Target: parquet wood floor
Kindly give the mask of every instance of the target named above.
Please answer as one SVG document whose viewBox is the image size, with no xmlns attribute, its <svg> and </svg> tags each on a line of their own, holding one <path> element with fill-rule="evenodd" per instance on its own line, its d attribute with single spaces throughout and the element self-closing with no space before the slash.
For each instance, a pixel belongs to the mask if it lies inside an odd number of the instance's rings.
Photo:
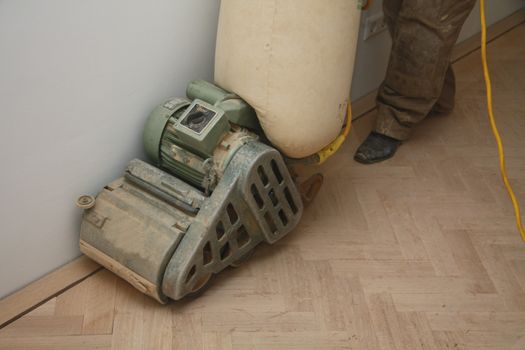
<svg viewBox="0 0 525 350">
<path fill-rule="evenodd" d="M 516 230 L 511 206 L 500 180 L 497 153 L 486 116 L 479 52 L 475 52 L 455 64 L 458 81 L 457 109 L 451 116 L 429 118 L 415 132 L 411 140 L 401 147 L 395 159 L 375 166 L 359 166 L 351 157 L 357 145 L 368 133 L 373 118 L 364 118 L 355 124 L 351 140 L 323 169 L 327 181 L 317 200 L 307 209 L 299 229 L 274 247 L 261 246 L 253 258 L 240 268 L 227 270 L 218 276 L 209 290 L 198 299 L 162 306 L 142 295 L 106 270 L 101 271 L 9 325 L 0 331 L 0 349 L 262 349 L 370 349 L 399 350 L 426 349 L 525 350 L 525 247 Z M 495 95 L 496 114 L 506 147 L 510 177 L 518 195 L 525 206 L 525 25 L 521 25 L 491 43 L 489 48 Z"/>
</svg>

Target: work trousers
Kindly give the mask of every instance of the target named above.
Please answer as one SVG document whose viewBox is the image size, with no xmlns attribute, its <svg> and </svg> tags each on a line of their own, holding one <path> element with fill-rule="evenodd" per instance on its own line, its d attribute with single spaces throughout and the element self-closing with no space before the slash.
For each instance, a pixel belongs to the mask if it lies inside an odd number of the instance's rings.
<svg viewBox="0 0 525 350">
<path fill-rule="evenodd" d="M 474 7 L 476 0 L 384 0 L 383 6 L 385 18 L 393 43 L 386 77 L 379 90 L 377 98 L 378 116 L 375 131 L 400 140 L 407 139 L 413 126 L 420 122 L 433 110 L 450 110 L 454 107 L 455 84 L 454 74 L 450 62 L 451 53 L 464 22 Z"/>
</svg>

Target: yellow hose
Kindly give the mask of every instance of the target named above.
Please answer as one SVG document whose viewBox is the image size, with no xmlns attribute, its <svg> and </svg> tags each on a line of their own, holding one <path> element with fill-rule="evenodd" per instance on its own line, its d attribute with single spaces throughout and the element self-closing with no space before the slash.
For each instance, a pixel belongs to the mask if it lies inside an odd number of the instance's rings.
<svg viewBox="0 0 525 350">
<path fill-rule="evenodd" d="M 338 137 L 330 144 L 317 153 L 319 159 L 318 164 L 322 164 L 330 157 L 338 151 L 347 138 L 350 132 L 352 124 L 352 115 L 351 104 L 349 101 L 347 111 L 347 117 L 346 126 Z"/>
<path fill-rule="evenodd" d="M 500 169 L 503 180 L 513 205 L 518 229 L 523 240 L 525 243 L 525 231 L 522 222 L 520 206 L 518 201 L 515 195 L 507 175 L 504 150 L 501 138 L 497 126 L 493 110 L 493 101 L 491 80 L 487 60 L 487 29 L 485 11 L 485 0 L 480 0 L 481 32 L 482 32 L 481 53 L 486 89 L 488 113 L 493 133 L 497 144 L 499 156 Z"/>
</svg>

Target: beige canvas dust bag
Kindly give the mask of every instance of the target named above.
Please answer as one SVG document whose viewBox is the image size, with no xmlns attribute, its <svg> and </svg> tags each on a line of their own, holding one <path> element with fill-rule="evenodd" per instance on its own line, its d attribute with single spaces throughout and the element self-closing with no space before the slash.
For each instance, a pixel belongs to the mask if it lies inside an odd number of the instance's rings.
<svg viewBox="0 0 525 350">
<path fill-rule="evenodd" d="M 349 97 L 359 26 L 360 13 L 357 0 L 221 0 L 215 67 L 215 80 L 218 85 L 239 95 L 255 108 L 265 133 L 271 142 L 289 157 L 300 158 L 316 153 L 331 142 L 340 133 L 346 114 L 346 104 Z"/>
</svg>

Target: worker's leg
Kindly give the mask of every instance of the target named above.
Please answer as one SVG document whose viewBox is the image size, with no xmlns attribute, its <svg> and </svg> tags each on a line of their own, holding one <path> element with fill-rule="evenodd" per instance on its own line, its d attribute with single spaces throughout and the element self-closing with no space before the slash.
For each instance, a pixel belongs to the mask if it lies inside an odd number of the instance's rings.
<svg viewBox="0 0 525 350">
<path fill-rule="evenodd" d="M 427 1 L 413 0 L 403 0 L 397 19 L 394 24 L 392 52 L 386 77 L 378 94 L 378 118 L 375 132 L 383 136 L 380 141 L 373 133 L 356 152 L 356 160 L 368 163 L 379 161 L 391 157 L 397 148 L 396 140 L 404 140 L 408 138 L 412 127 L 426 117 L 439 99 L 442 93 L 452 50 L 464 22 L 475 4 L 476 0 L 431 0 Z"/>
<path fill-rule="evenodd" d="M 451 52 L 464 22 L 475 4 L 475 0 L 436 0 L 430 1 L 404 0 L 396 22 L 396 28 L 393 39 L 393 46 L 386 78 L 381 90 L 378 95 L 378 120 L 376 131 L 399 140 L 405 140 L 409 135 L 411 127 L 426 117 L 439 98 L 443 89 L 446 73 L 449 67 Z"/>
<path fill-rule="evenodd" d="M 443 87 L 440 96 L 438 100 L 434 105 L 431 110 L 431 114 L 445 114 L 450 113 L 453 109 L 455 105 L 455 97 L 456 89 L 455 76 L 451 63 L 447 70 Z"/>
<path fill-rule="evenodd" d="M 452 66 L 449 64 L 446 75 L 445 80 L 441 94 L 438 100 L 433 107 L 431 111 L 432 113 L 441 114 L 445 114 L 450 112 L 454 109 L 455 87 L 455 77 Z M 396 26 L 397 18 L 402 6 L 403 0 L 383 0 L 383 11 L 385 20 L 390 35 L 393 39 Z"/>
<path fill-rule="evenodd" d="M 389 31 L 391 37 L 393 38 L 394 36 L 395 29 L 398 15 L 401 9 L 402 4 L 404 0 L 383 0 L 383 12 L 386 24 Z"/>
</svg>

